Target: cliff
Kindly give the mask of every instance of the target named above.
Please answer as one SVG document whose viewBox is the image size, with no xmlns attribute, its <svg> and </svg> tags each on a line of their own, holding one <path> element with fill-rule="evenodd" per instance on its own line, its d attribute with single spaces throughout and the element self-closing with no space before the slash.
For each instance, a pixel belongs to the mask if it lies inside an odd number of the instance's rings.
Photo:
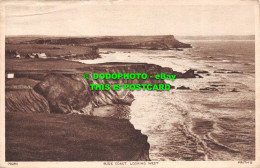
<svg viewBox="0 0 260 168">
<path fill-rule="evenodd" d="M 24 85 L 13 85 L 11 86 L 6 86 L 5 103 L 5 110 L 6 112 L 29 113 L 50 113 L 49 105 L 46 99 L 41 95 L 35 92 L 30 86 Z"/>
<path fill-rule="evenodd" d="M 191 46 L 192 45 L 183 43 L 175 39 L 176 38 L 172 35 L 169 35 L 165 36 L 137 36 L 117 37 L 110 37 L 110 40 L 105 41 L 97 42 L 93 44 L 87 44 L 90 45 L 94 45 L 100 48 L 113 48 L 132 49 L 139 49 L 158 50 L 169 50 L 179 48 L 191 48 Z"/>
<path fill-rule="evenodd" d="M 89 46 L 94 46 L 100 48 L 111 48 L 134 49 L 141 49 L 164 50 L 168 50 L 178 48 L 191 48 L 191 44 L 186 44 L 179 41 L 172 35 L 163 35 L 159 36 L 112 36 L 90 37 L 43 37 L 45 38 L 40 37 L 36 37 L 30 38 L 31 37 L 23 38 L 22 37 L 23 41 L 18 37 L 9 37 L 6 41 L 11 43 L 15 43 L 16 42 L 21 44 L 25 43 L 30 44 L 47 45 L 45 44 L 52 45 L 62 45 Z"/>
<path fill-rule="evenodd" d="M 94 108 L 92 103 L 99 101 L 96 105 L 102 105 L 99 103 L 112 103 L 106 99 L 102 100 L 107 93 L 97 94 L 95 99 L 91 99 L 92 96 L 88 89 L 76 76 L 70 77 L 60 74 L 49 74 L 42 81 L 25 78 L 16 78 L 7 81 L 5 102 L 6 106 L 6 160 L 9 161 L 128 161 L 149 160 L 149 145 L 147 141 L 147 137 L 133 127 L 129 120 L 129 109 L 127 105 L 117 104 L 112 104 L 108 106 L 103 105 L 99 108 Z M 119 94 L 115 94 L 110 97 L 116 100 Z"/>
<path fill-rule="evenodd" d="M 136 130 L 128 120 L 111 118 L 106 118 L 75 115 L 43 114 L 36 113 L 31 114 L 7 112 L 6 115 L 6 161 L 128 161 L 149 160 L 149 145 L 147 142 L 147 136 L 142 135 L 140 131 Z"/>
<path fill-rule="evenodd" d="M 197 75 L 191 69 L 185 73 L 176 72 L 169 68 L 152 64 L 140 63 L 113 63 L 88 65 L 64 60 L 47 60 L 7 59 L 6 66 L 6 73 L 14 73 L 15 79 L 7 79 L 6 84 L 6 153 L 8 161 L 42 161 L 46 160 L 57 161 L 118 160 L 149 160 L 149 146 L 146 136 L 142 135 L 140 131 L 135 130 L 129 120 L 129 106 L 134 99 L 131 93 L 124 91 L 102 90 L 90 90 L 89 84 L 94 83 L 102 84 L 123 83 L 128 84 L 135 83 L 149 83 L 153 84 L 164 83 L 163 80 L 150 79 L 146 80 L 100 80 L 84 79 L 84 73 L 107 73 L 145 73 L 152 75 L 163 73 L 170 74 L 176 74 L 178 78 L 193 78 Z"/>
<path fill-rule="evenodd" d="M 99 79 L 95 80 L 91 79 L 84 79 L 84 74 L 88 73 L 92 74 L 93 72 L 98 73 L 145 73 L 149 76 L 154 76 L 161 73 L 172 75 L 176 75 L 176 78 L 193 78 L 197 76 L 192 70 L 182 73 L 174 71 L 171 68 L 163 67 L 153 64 L 139 63 L 111 63 L 91 65 L 87 65 L 79 63 L 61 60 L 47 62 L 49 60 L 30 62 L 30 66 L 26 66 L 27 70 L 19 69 L 20 67 L 15 60 L 11 60 L 13 68 L 7 71 L 14 73 L 16 78 L 8 81 L 11 84 L 29 85 L 33 86 L 32 95 L 40 95 L 42 99 L 47 100 L 51 113 L 62 113 L 66 114 L 71 113 L 76 113 L 90 115 L 99 115 L 94 112 L 94 108 L 109 105 L 121 104 L 122 105 L 130 105 L 134 98 L 130 92 L 122 90 L 119 91 L 115 90 L 90 90 L 89 84 L 165 84 L 164 80 L 159 80 L 152 78 L 147 78 L 146 80 L 140 79 L 133 79 L 135 80 L 127 79 L 113 80 Z M 26 104 L 19 103 L 18 99 L 7 99 L 12 95 L 18 94 L 18 90 L 9 91 L 8 88 L 6 90 L 7 94 L 6 100 L 8 109 L 19 108 L 23 109 Z M 37 102 L 34 98 L 28 99 L 30 98 L 25 99 L 33 102 Z M 26 65 L 25 61 L 20 63 L 20 65 Z M 15 104 L 21 104 L 18 108 Z M 70 67 L 66 67 L 66 66 L 67 62 Z M 59 67 L 60 63 L 64 66 Z M 66 70 L 62 68 L 65 66 Z M 38 63 L 42 61 L 42 64 Z M 126 109 L 125 107 L 121 109 Z"/>
</svg>

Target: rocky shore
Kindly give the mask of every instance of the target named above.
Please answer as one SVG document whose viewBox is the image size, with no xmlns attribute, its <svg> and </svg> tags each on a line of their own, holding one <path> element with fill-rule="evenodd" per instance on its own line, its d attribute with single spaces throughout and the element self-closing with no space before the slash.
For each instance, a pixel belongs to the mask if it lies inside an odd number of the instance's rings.
<svg viewBox="0 0 260 168">
<path fill-rule="evenodd" d="M 149 145 L 147 142 L 147 137 L 139 131 L 134 129 L 133 125 L 129 121 L 129 106 L 134 99 L 132 92 L 107 90 L 90 90 L 89 83 L 103 84 L 122 83 L 130 84 L 143 83 L 149 83 L 153 84 L 164 83 L 163 80 L 150 79 L 146 80 L 100 80 L 84 79 L 84 73 L 147 73 L 147 75 L 153 75 L 162 73 L 171 74 L 175 74 L 177 78 L 193 78 L 197 76 L 191 69 L 185 73 L 176 72 L 171 69 L 152 64 L 140 63 L 111 63 L 90 65 L 64 60 L 56 59 L 34 60 L 22 59 L 18 60 L 12 59 L 7 59 L 6 64 L 6 74 L 13 73 L 15 78 L 6 80 L 6 136 L 7 140 L 6 153 L 6 157 L 8 161 L 40 161 L 47 160 L 58 161 L 109 160 L 149 160 Z"/>
</svg>

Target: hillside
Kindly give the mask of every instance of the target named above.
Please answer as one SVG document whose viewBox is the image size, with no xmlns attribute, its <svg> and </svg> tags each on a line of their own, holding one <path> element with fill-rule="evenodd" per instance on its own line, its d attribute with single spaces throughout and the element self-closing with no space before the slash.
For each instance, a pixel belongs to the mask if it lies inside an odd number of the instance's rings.
<svg viewBox="0 0 260 168">
<path fill-rule="evenodd" d="M 94 46 L 100 48 L 113 48 L 136 49 L 147 49 L 162 50 L 166 50 L 178 48 L 191 48 L 191 44 L 186 44 L 179 41 L 172 35 L 166 35 L 164 36 L 111 36 L 89 37 L 47 37 L 49 36 L 43 37 L 28 37 L 30 36 L 24 37 L 7 37 L 6 41 L 8 45 L 9 44 L 15 44 L 13 43 L 23 44 L 37 44 L 68 45 L 76 45 L 92 47 Z"/>
</svg>

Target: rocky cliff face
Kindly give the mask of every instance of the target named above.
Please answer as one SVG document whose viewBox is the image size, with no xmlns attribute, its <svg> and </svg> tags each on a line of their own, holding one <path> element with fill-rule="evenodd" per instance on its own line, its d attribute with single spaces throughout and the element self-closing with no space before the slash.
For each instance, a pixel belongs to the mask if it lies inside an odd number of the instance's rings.
<svg viewBox="0 0 260 168">
<path fill-rule="evenodd" d="M 47 100 L 41 95 L 34 91 L 31 86 L 25 85 L 11 85 L 13 86 L 8 86 L 6 87 L 5 98 L 5 111 L 8 112 L 27 113 L 50 113 L 49 105 Z"/>
<path fill-rule="evenodd" d="M 133 95 L 127 91 L 99 90 L 90 90 L 89 84 L 107 84 L 118 83 L 127 84 L 148 83 L 155 84 L 164 83 L 163 80 L 150 79 L 144 80 L 132 80 L 128 79 L 114 80 L 102 80 L 84 79 L 84 73 L 147 73 L 147 75 L 156 75 L 161 73 L 174 74 L 179 78 L 195 77 L 194 71 L 190 70 L 183 74 L 172 70 L 171 68 L 164 68 L 157 65 L 150 64 L 118 63 L 98 64 L 94 66 L 85 65 L 84 67 L 78 67 L 78 62 L 76 70 L 72 72 L 54 71 L 57 73 L 51 73 L 44 71 L 29 73 L 25 71 L 19 72 L 16 76 L 24 78 L 15 78 L 6 82 L 6 128 L 7 136 L 6 155 L 8 161 L 85 161 L 89 160 L 93 161 L 98 160 L 149 160 L 149 145 L 147 142 L 147 137 L 139 131 L 134 129 L 133 125 L 127 120 L 129 111 L 129 106 L 134 99 Z M 61 115 L 56 113 L 67 114 L 71 115 Z M 50 114 L 38 114 L 40 113 L 52 113 Z M 85 115 L 73 115 L 75 113 Z M 126 99 L 128 101 L 121 101 Z"/>
<path fill-rule="evenodd" d="M 143 48 L 157 50 L 167 50 L 179 48 L 191 48 L 191 46 L 190 44 L 186 44 L 179 41 L 175 39 L 176 38 L 172 35 L 167 35 L 169 36 L 162 36 L 162 38 L 154 41 L 143 42 L 137 45 L 139 49 L 140 48 Z"/>
<path fill-rule="evenodd" d="M 81 82 L 65 76 L 61 74 L 50 74 L 45 77 L 46 78 L 34 87 L 34 88 L 38 93 L 42 95 L 48 100 L 52 113 L 70 113 L 74 111 L 72 110 L 83 110 L 84 112 L 84 107 L 88 105 L 91 100 L 90 95 L 89 87 L 87 87 Z"/>
<path fill-rule="evenodd" d="M 87 72 L 91 73 L 91 77 L 93 72 L 104 73 L 146 73 L 148 76 L 147 80 L 139 79 L 120 79 L 116 80 L 98 79 L 84 79 L 84 74 L 66 74 L 66 76 L 61 74 L 49 74 L 39 83 L 34 87 L 35 91 L 44 96 L 45 99 L 48 100 L 52 113 L 79 113 L 89 115 L 93 114 L 93 108 L 108 105 L 121 104 L 126 105 L 130 105 L 134 98 L 129 91 L 122 90 L 91 90 L 89 84 L 110 84 L 108 85 L 117 84 L 165 84 L 164 80 L 160 80 L 149 77 L 150 76 L 154 76 L 161 73 L 170 74 L 176 74 L 177 78 L 186 77 L 195 77 L 194 71 L 190 70 L 183 74 L 178 72 L 176 72 L 169 68 L 164 68 L 160 66 L 151 64 L 119 64 L 114 63 L 110 64 L 102 64 L 102 66 L 91 67 L 81 68 L 80 70 L 83 72 Z"/>
<path fill-rule="evenodd" d="M 113 104 L 111 100 L 116 100 L 120 93 L 114 93 L 110 95 L 111 101 L 109 98 L 103 99 L 109 93 L 98 93 L 94 94 L 89 92 L 89 88 L 86 88 L 86 83 L 82 82 L 80 77 L 76 75 L 69 77 L 59 74 L 49 74 L 41 82 L 29 79 L 12 79 L 6 88 L 6 161 L 129 161 L 145 161 L 149 160 L 149 145 L 147 141 L 147 137 L 133 127 L 129 120 L 126 120 L 128 113 L 125 106 Z M 93 103 L 97 106 L 105 107 L 97 110 L 93 110 Z M 54 113 L 70 113 L 71 115 L 52 114 Z M 27 85 L 15 85 L 19 82 L 27 83 Z M 73 115 L 75 112 L 80 114 L 83 113 L 86 115 Z M 109 116 L 106 110 L 111 110 Z M 31 86 L 35 86 L 33 90 Z M 50 114 L 42 114 L 44 113 L 52 113 Z M 92 99 L 92 96 L 97 97 Z"/>
</svg>

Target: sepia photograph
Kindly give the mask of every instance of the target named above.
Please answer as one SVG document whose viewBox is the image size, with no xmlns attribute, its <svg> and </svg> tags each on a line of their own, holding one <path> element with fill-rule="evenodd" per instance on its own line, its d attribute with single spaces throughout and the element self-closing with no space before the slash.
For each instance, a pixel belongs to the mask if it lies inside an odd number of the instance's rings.
<svg viewBox="0 0 260 168">
<path fill-rule="evenodd" d="M 66 0 L 53 1 L 49 0 L 5 0 L 0 2 L 1 72 L 1 85 L 0 168 L 13 167 L 209 167 L 260 167 L 259 156 L 259 78 L 259 10 L 259 2 L 255 0 L 232 0 L 228 1 L 216 0 L 164 0 L 160 1 L 150 0 L 78 0 L 74 1 Z"/>
</svg>

